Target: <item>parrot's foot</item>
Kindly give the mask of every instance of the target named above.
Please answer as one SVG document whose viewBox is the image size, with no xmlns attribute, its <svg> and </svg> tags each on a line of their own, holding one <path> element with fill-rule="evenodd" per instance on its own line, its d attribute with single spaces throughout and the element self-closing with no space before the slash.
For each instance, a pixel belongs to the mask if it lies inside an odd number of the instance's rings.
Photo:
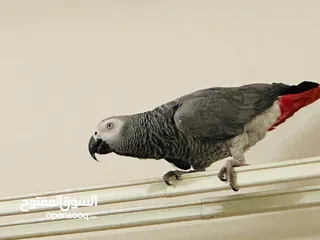
<svg viewBox="0 0 320 240">
<path fill-rule="evenodd" d="M 178 180 L 180 180 L 181 175 L 184 174 L 188 173 L 195 172 L 194 170 L 186 171 L 174 170 L 176 171 L 170 171 L 166 173 L 163 177 L 163 179 L 168 186 L 170 186 L 174 185 L 174 182 Z"/>
<path fill-rule="evenodd" d="M 228 160 L 224 166 L 221 169 L 218 174 L 219 179 L 222 181 L 229 181 L 229 184 L 231 188 L 235 191 L 237 191 L 240 189 L 235 187 L 235 183 L 236 175 L 234 171 L 234 167 L 243 166 L 249 164 L 246 164 L 241 161 L 236 160 L 232 159 L 234 160 Z"/>
<path fill-rule="evenodd" d="M 166 173 L 163 177 L 163 179 L 168 186 L 172 186 L 174 181 L 177 180 L 179 180 L 181 175 L 180 171 L 176 170 L 177 171 L 170 171 Z"/>
</svg>

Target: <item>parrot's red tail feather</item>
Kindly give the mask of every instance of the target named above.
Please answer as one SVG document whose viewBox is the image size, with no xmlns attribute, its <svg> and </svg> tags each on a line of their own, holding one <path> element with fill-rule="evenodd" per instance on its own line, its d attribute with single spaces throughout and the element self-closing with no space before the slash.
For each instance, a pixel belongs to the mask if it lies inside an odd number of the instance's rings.
<svg viewBox="0 0 320 240">
<path fill-rule="evenodd" d="M 294 94 L 282 95 L 284 96 L 279 97 L 279 103 L 281 114 L 279 118 L 277 120 L 272 126 L 269 130 L 269 131 L 273 130 L 277 126 L 281 124 L 296 113 L 297 111 L 306 106 L 314 102 L 319 99 L 320 99 L 320 86 L 315 87 L 309 90 Z"/>
</svg>

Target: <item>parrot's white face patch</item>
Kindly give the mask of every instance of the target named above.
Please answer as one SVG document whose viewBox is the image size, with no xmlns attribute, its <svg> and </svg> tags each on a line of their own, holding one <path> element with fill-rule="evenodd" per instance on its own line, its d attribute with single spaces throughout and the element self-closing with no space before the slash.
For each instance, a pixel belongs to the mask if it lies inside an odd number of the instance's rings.
<svg viewBox="0 0 320 240">
<path fill-rule="evenodd" d="M 107 118 L 98 124 L 97 129 L 97 136 L 104 141 L 108 143 L 111 143 L 115 141 L 120 137 L 122 128 L 124 124 L 124 122 L 118 118 Z"/>
</svg>

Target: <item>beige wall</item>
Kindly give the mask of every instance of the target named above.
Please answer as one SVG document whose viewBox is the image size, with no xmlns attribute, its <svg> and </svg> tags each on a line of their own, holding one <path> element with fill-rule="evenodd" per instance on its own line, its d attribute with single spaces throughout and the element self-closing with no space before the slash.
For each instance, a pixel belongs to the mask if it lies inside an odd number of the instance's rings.
<svg viewBox="0 0 320 240">
<path fill-rule="evenodd" d="M 109 115 L 126 114 L 147 110 L 188 92 L 211 86 L 235 86 L 247 83 L 281 81 L 287 83 L 298 83 L 304 79 L 320 80 L 319 58 L 320 54 L 320 1 L 295 1 L 291 0 L 256 1 L 252 0 L 232 1 L 88 1 L 21 1 L 1 0 L 0 5 L 0 77 L 1 81 L 0 104 L 2 110 L 1 125 L 1 152 L 0 196 L 97 184 L 104 184 L 160 176 L 165 172 L 172 169 L 171 165 L 163 161 L 141 161 L 113 155 L 100 157 L 100 165 L 91 159 L 87 151 L 87 142 L 97 123 Z M 283 125 L 273 132 L 246 155 L 248 163 L 255 164 L 294 158 L 320 155 L 319 141 L 320 129 L 320 104 L 317 102 L 301 111 Z M 212 168 L 220 167 L 222 163 L 212 164 Z"/>
</svg>

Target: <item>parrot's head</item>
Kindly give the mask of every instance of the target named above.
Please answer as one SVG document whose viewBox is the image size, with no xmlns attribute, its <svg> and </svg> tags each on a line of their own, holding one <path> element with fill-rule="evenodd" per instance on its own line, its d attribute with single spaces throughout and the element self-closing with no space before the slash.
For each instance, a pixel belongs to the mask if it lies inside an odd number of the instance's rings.
<svg viewBox="0 0 320 240">
<path fill-rule="evenodd" d="M 91 137 L 89 141 L 88 147 L 90 155 L 97 161 L 95 154 L 99 154 L 101 155 L 110 153 L 115 152 L 119 149 L 121 144 L 125 138 L 125 130 L 126 122 L 125 117 L 111 117 L 105 119 L 99 123 L 95 132 Z"/>
</svg>

